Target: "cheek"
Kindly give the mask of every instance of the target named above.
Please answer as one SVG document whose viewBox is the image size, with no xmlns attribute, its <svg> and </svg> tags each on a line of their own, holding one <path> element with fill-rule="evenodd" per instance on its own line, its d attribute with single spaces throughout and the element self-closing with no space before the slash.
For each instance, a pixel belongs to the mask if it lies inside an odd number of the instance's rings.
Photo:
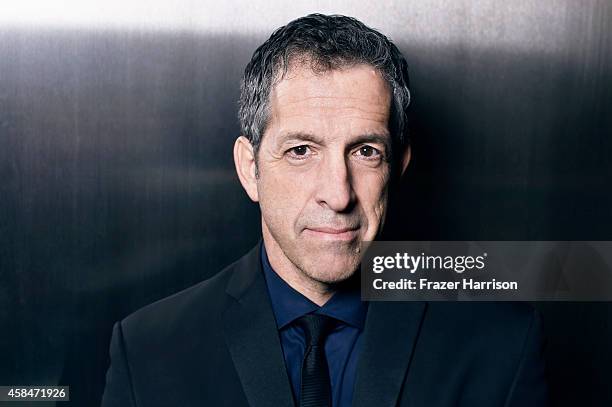
<svg viewBox="0 0 612 407">
<path fill-rule="evenodd" d="M 308 198 L 307 192 L 305 187 L 309 183 L 302 177 L 295 177 L 287 172 L 279 171 L 268 171 L 261 173 L 258 182 L 259 203 L 264 216 L 268 215 L 269 220 L 278 225 L 283 225 L 294 224 Z"/>
<path fill-rule="evenodd" d="M 357 179 L 361 180 L 356 187 L 356 191 L 363 208 L 363 210 L 368 221 L 368 231 L 375 232 L 371 229 L 378 229 L 383 220 L 386 212 L 387 202 L 387 186 L 388 178 L 386 173 L 379 174 L 367 174 L 367 176 L 362 175 Z"/>
</svg>

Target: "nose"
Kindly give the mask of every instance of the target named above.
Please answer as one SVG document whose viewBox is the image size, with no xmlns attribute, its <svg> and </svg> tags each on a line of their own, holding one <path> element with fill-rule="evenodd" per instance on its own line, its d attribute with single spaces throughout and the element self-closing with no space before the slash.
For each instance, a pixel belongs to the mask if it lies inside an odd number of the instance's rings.
<svg viewBox="0 0 612 407">
<path fill-rule="evenodd" d="M 318 177 L 317 189 L 315 193 L 317 203 L 334 211 L 340 213 L 350 211 L 355 203 L 356 197 L 352 184 L 351 173 L 348 161 L 342 153 L 334 156 L 328 156 L 323 160 Z"/>
</svg>

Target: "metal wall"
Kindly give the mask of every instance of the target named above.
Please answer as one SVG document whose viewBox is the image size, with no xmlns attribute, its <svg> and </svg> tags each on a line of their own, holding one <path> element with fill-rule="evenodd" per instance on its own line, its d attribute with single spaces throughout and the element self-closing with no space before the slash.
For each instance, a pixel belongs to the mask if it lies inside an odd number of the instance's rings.
<svg viewBox="0 0 612 407">
<path fill-rule="evenodd" d="M 103 389 L 111 324 L 139 307 L 210 276 L 246 251 L 259 237 L 258 209 L 244 194 L 234 174 L 231 151 L 237 133 L 236 106 L 240 73 L 254 50 L 278 25 L 313 11 L 353 15 L 392 37 L 409 60 L 413 89 L 414 159 L 392 212 L 388 238 L 436 240 L 612 240 L 612 41 L 609 27 L 612 22 L 612 5 L 604 0 L 486 1 L 344 2 L 222 2 L 109 2 L 105 5 L 70 1 L 55 6 L 31 0 L 0 7 L 0 350 L 0 384 L 71 384 L 73 405 L 97 405 Z M 612 307 L 605 303 L 540 303 L 548 338 L 547 358 L 554 406 L 611 405 L 612 397 L 607 384 L 612 376 Z"/>
</svg>

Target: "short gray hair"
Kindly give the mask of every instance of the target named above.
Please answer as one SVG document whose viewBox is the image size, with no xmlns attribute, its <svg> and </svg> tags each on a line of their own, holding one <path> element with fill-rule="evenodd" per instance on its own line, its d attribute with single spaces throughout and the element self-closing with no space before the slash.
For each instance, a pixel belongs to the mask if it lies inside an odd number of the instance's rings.
<svg viewBox="0 0 612 407">
<path fill-rule="evenodd" d="M 362 63 L 370 65 L 377 69 L 389 86 L 392 92 L 391 118 L 389 123 L 393 146 L 402 146 L 408 144 L 407 117 L 407 109 L 410 102 L 409 80 L 406 60 L 396 46 L 385 36 L 379 32 L 368 27 L 356 19 L 347 16 L 335 15 L 312 14 L 292 21 L 274 31 L 270 38 L 257 48 L 245 69 L 241 84 L 239 104 L 239 119 L 242 135 L 248 138 L 257 154 L 269 117 L 269 97 L 271 89 L 286 73 L 292 61 L 296 59 L 309 62 L 314 72 L 322 72 Z"/>
</svg>

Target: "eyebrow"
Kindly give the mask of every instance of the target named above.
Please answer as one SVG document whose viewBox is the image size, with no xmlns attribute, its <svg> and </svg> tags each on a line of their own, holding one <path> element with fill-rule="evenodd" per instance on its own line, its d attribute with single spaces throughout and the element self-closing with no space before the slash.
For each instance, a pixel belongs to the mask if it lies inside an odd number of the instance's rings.
<svg viewBox="0 0 612 407">
<path fill-rule="evenodd" d="M 351 140 L 351 145 L 355 145 L 365 143 L 378 143 L 383 145 L 387 152 L 391 153 L 391 148 L 390 135 L 387 133 L 368 133 L 357 136 Z M 300 132 L 291 132 L 279 136 L 278 143 L 279 146 L 291 140 L 308 141 L 318 144 L 323 145 L 325 144 L 325 139 L 310 133 Z"/>
<path fill-rule="evenodd" d="M 289 141 L 295 140 L 304 141 L 310 141 L 314 143 L 320 144 L 324 144 L 324 140 L 322 138 L 309 133 L 299 132 L 290 132 L 280 136 L 278 139 L 278 145 L 281 145 Z"/>
</svg>

